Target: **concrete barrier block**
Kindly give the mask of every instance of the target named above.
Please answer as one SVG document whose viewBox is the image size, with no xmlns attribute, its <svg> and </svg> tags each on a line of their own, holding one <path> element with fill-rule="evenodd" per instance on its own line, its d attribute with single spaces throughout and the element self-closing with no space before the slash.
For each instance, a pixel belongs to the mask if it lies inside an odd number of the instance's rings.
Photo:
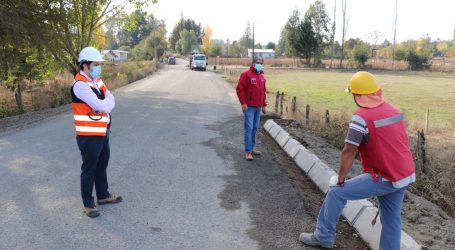
<svg viewBox="0 0 455 250">
<path fill-rule="evenodd" d="M 382 225 L 379 216 L 374 227 L 371 223 L 379 210 L 375 207 L 366 207 L 356 220 L 353 225 L 356 230 L 359 234 L 362 239 L 369 244 L 372 249 L 379 249 L 379 245 Z"/>
<path fill-rule="evenodd" d="M 309 170 L 308 175 L 310 178 L 320 189 L 322 191 L 325 193 L 328 191 L 330 178 L 333 176 L 337 176 L 336 172 L 324 163 L 320 161 L 319 161 Z"/>
<path fill-rule="evenodd" d="M 291 139 L 287 140 L 289 141 L 284 145 L 284 150 L 292 159 L 296 155 L 299 150 L 299 148 L 298 147 L 302 145 L 296 140 L 291 138 Z"/>
<path fill-rule="evenodd" d="M 295 158 L 297 154 L 301 151 L 303 151 L 307 149 L 299 143 L 297 146 L 290 150 L 289 154 L 288 152 L 289 156 L 292 156 L 290 157 Z"/>
<path fill-rule="evenodd" d="M 275 139 L 280 132 L 284 130 L 277 124 L 276 124 L 270 129 L 269 134 Z"/>
<path fill-rule="evenodd" d="M 374 205 L 369 201 L 365 199 L 361 199 L 363 200 L 358 200 L 348 201 L 342 213 L 343 215 L 350 225 L 353 225 L 353 223 L 363 210 L 367 207 L 373 207 Z"/>
<path fill-rule="evenodd" d="M 319 158 L 317 157 L 312 153 L 306 149 L 299 151 L 294 158 L 294 160 L 299 167 L 300 168 L 306 173 L 311 169 L 318 160 L 319 162 Z"/>
<path fill-rule="evenodd" d="M 401 243 L 400 249 L 403 250 L 421 250 L 422 248 L 413 238 L 403 231 L 402 230 Z"/>
<path fill-rule="evenodd" d="M 274 121 L 271 119 L 270 119 L 266 121 L 264 125 L 264 129 L 269 132 L 271 128 L 275 125 L 276 125 L 275 121 Z"/>
<path fill-rule="evenodd" d="M 284 130 L 283 130 L 276 136 L 276 140 L 279 145 L 283 148 L 288 141 L 289 140 L 291 139 L 290 135 Z"/>
</svg>

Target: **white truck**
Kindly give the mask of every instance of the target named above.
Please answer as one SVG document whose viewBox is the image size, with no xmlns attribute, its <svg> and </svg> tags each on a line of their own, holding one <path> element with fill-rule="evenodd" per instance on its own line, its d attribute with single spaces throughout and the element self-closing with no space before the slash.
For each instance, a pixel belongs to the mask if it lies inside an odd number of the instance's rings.
<svg viewBox="0 0 455 250">
<path fill-rule="evenodd" d="M 201 70 L 206 71 L 206 69 L 207 65 L 208 65 L 206 56 L 204 54 L 198 53 L 192 53 L 191 57 L 190 58 L 190 66 L 189 66 L 191 70 Z"/>
</svg>

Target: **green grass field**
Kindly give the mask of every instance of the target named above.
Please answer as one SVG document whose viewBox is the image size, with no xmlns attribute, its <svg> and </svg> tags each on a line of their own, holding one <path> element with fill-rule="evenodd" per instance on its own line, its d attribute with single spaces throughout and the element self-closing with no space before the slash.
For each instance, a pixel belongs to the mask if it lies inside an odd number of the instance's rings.
<svg viewBox="0 0 455 250">
<path fill-rule="evenodd" d="M 451 74 L 435 73 L 427 72 L 423 73 L 403 72 L 373 72 L 384 90 L 385 98 L 399 108 L 405 113 L 408 123 L 414 127 L 422 127 L 425 123 L 426 110 L 430 108 L 430 127 L 441 129 L 447 128 L 453 133 L 455 118 L 455 75 Z M 267 86 L 269 93 L 268 100 L 273 100 L 277 91 L 284 92 L 288 96 L 296 96 L 300 106 L 310 104 L 314 110 L 321 110 L 329 109 L 332 114 L 352 114 L 356 108 L 351 95 L 344 92 L 345 89 L 351 77 L 354 72 L 344 72 L 309 70 L 302 71 L 282 70 L 266 70 Z"/>
</svg>

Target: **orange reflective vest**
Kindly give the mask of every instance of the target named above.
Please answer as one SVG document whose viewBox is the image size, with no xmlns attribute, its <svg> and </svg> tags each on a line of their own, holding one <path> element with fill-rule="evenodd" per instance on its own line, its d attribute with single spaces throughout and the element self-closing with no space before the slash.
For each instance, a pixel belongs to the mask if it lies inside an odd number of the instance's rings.
<svg viewBox="0 0 455 250">
<path fill-rule="evenodd" d="M 97 81 L 98 90 L 92 82 L 79 73 L 75 77 L 73 85 L 71 89 L 72 103 L 72 108 L 74 120 L 76 135 L 85 136 L 106 136 L 108 128 L 108 114 L 94 111 L 90 106 L 76 96 L 73 89 L 75 82 L 81 81 L 88 85 L 93 91 L 97 95 L 98 99 L 104 100 L 107 88 L 103 82 L 99 77 Z"/>
</svg>

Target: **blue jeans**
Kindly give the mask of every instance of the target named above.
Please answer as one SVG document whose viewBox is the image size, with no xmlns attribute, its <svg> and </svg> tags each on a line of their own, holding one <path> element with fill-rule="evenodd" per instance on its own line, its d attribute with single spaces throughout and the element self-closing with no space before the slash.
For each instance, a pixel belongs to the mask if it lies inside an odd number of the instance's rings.
<svg viewBox="0 0 455 250">
<path fill-rule="evenodd" d="M 77 143 L 80 150 L 83 162 L 81 166 L 81 194 L 84 206 L 87 207 L 91 207 L 95 205 L 94 198 L 92 195 L 94 185 L 95 186 L 97 198 L 102 199 L 109 197 L 107 174 L 106 172 L 110 156 L 109 137 L 109 131 L 106 136 L 77 136 Z"/>
<path fill-rule="evenodd" d="M 260 107 L 248 107 L 247 111 L 244 113 L 245 117 L 244 126 L 244 134 L 245 152 L 248 153 L 252 152 L 255 146 L 256 142 L 256 137 L 257 129 L 259 128 L 260 124 L 260 118 L 262 110 L 262 108 Z"/>
<path fill-rule="evenodd" d="M 377 196 L 379 201 L 380 209 L 380 216 L 382 227 L 380 241 L 380 250 L 400 250 L 400 245 L 402 224 L 401 223 L 401 213 L 405 191 L 407 187 L 399 189 L 393 187 L 391 182 L 387 181 L 382 181 L 382 177 L 378 177 L 378 182 L 374 182 L 371 174 L 362 174 L 345 182 L 344 186 L 339 186 L 331 187 L 328 192 L 319 213 L 316 229 L 314 235 L 320 241 L 327 244 L 334 244 L 335 240 L 336 226 L 339 220 L 340 215 L 348 200 L 357 200 Z"/>
</svg>

